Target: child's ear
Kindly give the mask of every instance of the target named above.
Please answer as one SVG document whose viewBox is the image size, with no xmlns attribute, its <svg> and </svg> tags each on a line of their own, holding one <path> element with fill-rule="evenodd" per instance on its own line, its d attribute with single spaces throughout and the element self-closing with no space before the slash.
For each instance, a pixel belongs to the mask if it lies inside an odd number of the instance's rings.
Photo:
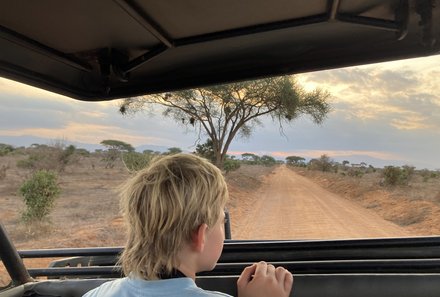
<svg viewBox="0 0 440 297">
<path fill-rule="evenodd" d="M 205 243 L 206 233 L 208 228 L 207 224 L 203 223 L 193 232 L 192 239 L 192 245 L 196 252 L 202 252 L 204 248 Z"/>
</svg>

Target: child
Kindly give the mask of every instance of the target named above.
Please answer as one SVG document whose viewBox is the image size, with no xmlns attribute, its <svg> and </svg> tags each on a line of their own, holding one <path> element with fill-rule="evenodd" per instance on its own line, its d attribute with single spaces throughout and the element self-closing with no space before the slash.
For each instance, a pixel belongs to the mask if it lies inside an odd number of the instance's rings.
<svg viewBox="0 0 440 297">
<path fill-rule="evenodd" d="M 224 208 L 228 198 L 227 185 L 219 169 L 204 159 L 193 155 L 177 154 L 156 159 L 149 167 L 141 171 L 124 185 L 121 192 L 121 203 L 123 215 L 128 225 L 128 240 L 120 260 L 124 272 L 127 277 L 108 282 L 85 294 L 84 297 L 94 297 L 177 296 L 230 296 L 223 293 L 203 290 L 195 285 L 195 277 L 197 272 L 212 270 L 215 266 L 222 251 L 224 239 Z M 290 272 L 283 268 L 261 262 L 245 268 L 237 282 L 238 293 L 239 297 L 288 297 L 294 280 Z"/>
</svg>

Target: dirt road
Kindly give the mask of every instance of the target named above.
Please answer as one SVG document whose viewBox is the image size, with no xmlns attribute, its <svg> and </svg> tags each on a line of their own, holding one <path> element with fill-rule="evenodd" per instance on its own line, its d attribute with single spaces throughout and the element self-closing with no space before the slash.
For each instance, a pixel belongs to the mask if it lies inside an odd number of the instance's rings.
<svg viewBox="0 0 440 297">
<path fill-rule="evenodd" d="M 372 211 L 364 208 L 352 202 L 338 196 L 322 188 L 310 180 L 295 173 L 284 166 L 280 166 L 271 174 L 266 177 L 256 195 L 253 205 L 238 219 L 240 227 L 232 235 L 234 239 L 323 239 L 396 237 L 409 236 L 409 233 L 398 226 L 381 218 Z"/>
</svg>

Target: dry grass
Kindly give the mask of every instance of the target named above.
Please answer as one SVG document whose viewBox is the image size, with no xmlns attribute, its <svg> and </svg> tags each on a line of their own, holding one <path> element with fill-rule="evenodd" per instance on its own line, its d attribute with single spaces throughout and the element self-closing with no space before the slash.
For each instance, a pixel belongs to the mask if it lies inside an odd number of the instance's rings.
<svg viewBox="0 0 440 297">
<path fill-rule="evenodd" d="M 21 197 L 17 195 L 17 190 L 22 182 L 29 176 L 29 171 L 17 167 L 15 162 L 23 156 L 5 156 L 0 158 L 0 166 L 7 163 L 9 167 L 6 176 L 0 184 L 0 201 L 2 205 L 0 212 L 2 223 L 19 249 L 66 247 L 119 246 L 124 244 L 124 230 L 119 213 L 119 199 L 116 192 L 117 187 L 128 178 L 129 174 L 122 164 L 117 164 L 114 168 L 106 169 L 104 164 L 97 155 L 81 159 L 73 165 L 68 166 L 64 172 L 59 175 L 59 183 L 62 189 L 62 193 L 56 202 L 56 206 L 50 217 L 50 223 L 25 225 L 20 219 L 24 204 Z M 229 173 L 226 178 L 229 185 L 231 198 L 228 206 L 231 212 L 238 212 L 236 201 L 241 200 L 246 201 L 247 193 L 259 187 L 261 183 L 260 179 L 273 169 L 262 166 L 242 166 L 239 170 Z"/>
<path fill-rule="evenodd" d="M 64 172 L 59 175 L 59 183 L 63 192 L 56 202 L 56 206 L 50 217 L 50 222 L 36 223 L 29 225 L 22 223 L 20 219 L 24 204 L 21 197 L 17 195 L 17 190 L 22 182 L 28 177 L 30 172 L 24 169 L 17 168 L 16 161 L 24 156 L 5 156 L 0 158 L 0 167 L 4 164 L 9 166 L 7 173 L 0 185 L 0 202 L 2 206 L 0 210 L 1 222 L 5 227 L 14 243 L 18 249 L 109 246 L 122 246 L 125 241 L 125 231 L 119 212 L 119 200 L 115 189 L 130 176 L 122 164 L 117 164 L 113 169 L 105 169 L 105 164 L 100 161 L 99 157 L 94 156 L 87 158 L 83 158 L 73 165 L 68 166 Z M 226 178 L 230 188 L 230 201 L 228 206 L 232 218 L 240 216 L 244 209 L 251 207 L 252 197 L 250 193 L 260 186 L 262 178 L 274 168 L 261 166 L 242 166 L 239 170 L 229 173 Z M 28 267 L 46 267 L 52 259 L 36 259 L 27 261 Z M 0 285 L 8 283 L 3 269 L 0 265 Z M 238 228 L 232 219 L 232 229 Z"/>
</svg>

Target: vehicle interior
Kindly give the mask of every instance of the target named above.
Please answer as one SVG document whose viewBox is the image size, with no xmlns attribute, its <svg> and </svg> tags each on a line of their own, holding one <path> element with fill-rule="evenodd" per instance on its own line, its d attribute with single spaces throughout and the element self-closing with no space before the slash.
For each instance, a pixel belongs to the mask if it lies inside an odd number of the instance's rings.
<svg viewBox="0 0 440 297">
<path fill-rule="evenodd" d="M 211 2 L 198 0 L 182 1 L 101 0 L 93 1 L 30 1 L 17 0 L 0 2 L 0 76 L 81 101 L 98 102 L 274 76 L 300 73 L 435 55 L 440 54 L 440 2 L 435 0 L 379 0 L 243 1 L 229 1 Z M 290 296 L 303 297 L 385 296 L 396 297 L 427 297 L 440 295 L 440 236 L 422 237 L 324 240 L 226 240 L 222 255 L 215 270 L 199 274 L 195 282 L 202 288 L 236 295 L 236 280 L 243 268 L 256 261 L 263 260 L 285 267 L 294 274 L 294 289 Z M 106 281 L 123 276 L 116 262 L 122 247 L 108 247 L 17 250 L 5 228 L 0 224 L 0 257 L 13 282 L 0 291 L 0 297 L 45 296 L 78 297 Z M 22 259 L 63 257 L 53 262 L 50 267 L 26 268 Z"/>
</svg>

